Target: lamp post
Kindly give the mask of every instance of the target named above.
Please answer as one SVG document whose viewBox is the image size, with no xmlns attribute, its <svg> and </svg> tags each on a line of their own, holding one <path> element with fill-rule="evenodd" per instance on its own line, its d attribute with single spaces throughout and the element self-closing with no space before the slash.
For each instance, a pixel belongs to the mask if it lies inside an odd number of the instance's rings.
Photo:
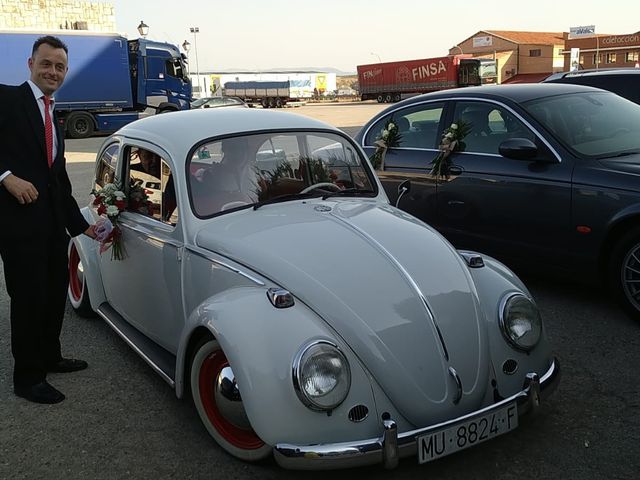
<svg viewBox="0 0 640 480">
<path fill-rule="evenodd" d="M 146 38 L 147 35 L 149 30 L 149 26 L 144 23 L 145 22 L 141 20 L 140 24 L 138 25 L 137 29 L 141 37 Z"/>
<path fill-rule="evenodd" d="M 198 90 L 200 94 L 200 96 L 203 96 L 202 93 L 200 86 L 199 69 L 198 57 L 197 42 L 197 33 L 199 33 L 199 27 L 190 27 L 190 32 L 193 33 L 194 37 L 194 47 L 196 58 L 196 71 Z"/>
<path fill-rule="evenodd" d="M 382 63 L 381 60 L 380 56 L 376 53 L 372 52 L 370 54 L 377 57 L 378 58 L 378 62 L 381 63 Z"/>
<path fill-rule="evenodd" d="M 456 48 L 460 50 L 460 54 L 463 55 L 464 53 L 462 49 L 459 45 L 455 45 L 451 47 L 451 49 Z"/>
</svg>

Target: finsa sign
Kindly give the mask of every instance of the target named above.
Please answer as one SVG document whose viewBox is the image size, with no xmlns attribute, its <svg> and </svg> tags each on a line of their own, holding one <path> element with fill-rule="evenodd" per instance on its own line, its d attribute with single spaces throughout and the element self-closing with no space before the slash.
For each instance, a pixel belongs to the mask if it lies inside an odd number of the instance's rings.
<svg viewBox="0 0 640 480">
<path fill-rule="evenodd" d="M 441 59 L 440 61 L 428 63 L 412 69 L 412 73 L 413 81 L 415 81 L 427 78 L 438 75 L 443 72 L 447 72 L 447 68 L 444 62 Z"/>
<path fill-rule="evenodd" d="M 382 69 L 380 68 L 376 68 L 378 69 L 368 70 L 364 72 L 363 73 L 363 78 L 366 79 L 372 79 L 382 74 Z"/>
<path fill-rule="evenodd" d="M 576 38 L 595 35 L 595 25 L 590 25 L 586 26 L 570 27 L 569 38 Z"/>
</svg>

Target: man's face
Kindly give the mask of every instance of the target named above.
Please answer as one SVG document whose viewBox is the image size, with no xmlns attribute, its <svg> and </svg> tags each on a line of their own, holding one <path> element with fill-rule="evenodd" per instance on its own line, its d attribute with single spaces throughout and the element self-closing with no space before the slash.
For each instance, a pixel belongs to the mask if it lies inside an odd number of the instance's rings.
<svg viewBox="0 0 640 480">
<path fill-rule="evenodd" d="M 61 48 L 55 48 L 47 44 L 42 44 L 28 61 L 28 65 L 31 72 L 31 81 L 35 83 L 45 95 L 52 95 L 62 85 L 68 69 L 68 60 L 66 52 Z"/>
</svg>

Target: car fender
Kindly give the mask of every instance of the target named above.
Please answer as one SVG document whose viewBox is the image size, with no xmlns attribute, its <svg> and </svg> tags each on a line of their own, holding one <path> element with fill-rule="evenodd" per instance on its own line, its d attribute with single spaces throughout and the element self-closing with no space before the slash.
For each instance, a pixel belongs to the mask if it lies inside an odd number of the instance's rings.
<svg viewBox="0 0 640 480">
<path fill-rule="evenodd" d="M 102 303 L 106 301 L 106 295 L 104 289 L 100 270 L 99 259 L 99 242 L 86 235 L 81 235 L 71 238 L 77 250 L 84 269 L 85 281 L 92 309 L 96 310 Z M 80 210 L 86 221 L 90 224 L 95 224 L 95 219 L 90 208 L 86 207 Z"/>
<path fill-rule="evenodd" d="M 543 319 L 542 333 L 540 343 L 529 352 L 517 350 L 508 343 L 503 334 L 500 324 L 500 308 L 505 297 L 513 293 L 521 293 L 533 300 L 532 295 L 519 278 L 506 266 L 494 258 L 481 254 L 474 254 L 482 257 L 484 266 L 477 268 L 469 268 L 476 287 L 487 325 L 494 379 L 497 383 L 497 392 L 500 396 L 505 397 L 513 394 L 521 389 L 526 374 L 534 372 L 541 376 L 549 368 L 552 357 L 551 349 L 547 338 Z M 505 362 L 512 360 L 518 363 L 516 370 L 510 373 L 505 373 Z"/>
<path fill-rule="evenodd" d="M 207 299 L 190 313 L 183 337 L 180 342 L 176 370 L 176 388 L 180 395 L 189 379 L 185 377 L 189 340 L 198 327 L 206 327 L 221 345 L 237 380 L 245 410 L 253 428 L 260 438 L 268 444 L 287 443 L 332 442 L 379 435 L 379 416 L 376 412 L 370 377 L 349 348 L 331 332 L 323 320 L 299 300 L 290 308 L 274 308 L 267 296 L 267 287 L 242 286 L 230 289 Z M 297 396 L 293 383 L 292 366 L 295 357 L 303 345 L 316 340 L 325 340 L 337 345 L 347 358 L 351 372 L 351 388 L 344 402 L 330 413 L 314 411 L 306 407 Z M 363 404 L 369 408 L 370 414 L 365 420 L 357 423 L 348 420 L 348 412 L 354 406 Z M 313 439 L 308 435 L 313 431 Z"/>
</svg>

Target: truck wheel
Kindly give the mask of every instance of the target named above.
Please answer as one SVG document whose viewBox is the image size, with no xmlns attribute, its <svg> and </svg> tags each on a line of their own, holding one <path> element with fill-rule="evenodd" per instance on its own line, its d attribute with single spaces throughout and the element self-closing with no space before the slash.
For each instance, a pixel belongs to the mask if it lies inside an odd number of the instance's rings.
<svg viewBox="0 0 640 480">
<path fill-rule="evenodd" d="M 70 137 L 76 139 L 88 138 L 93 134 L 95 127 L 92 116 L 84 112 L 76 112 L 68 116 L 66 122 L 66 129 Z"/>
<path fill-rule="evenodd" d="M 275 98 L 270 98 L 269 101 L 269 107 L 271 108 L 275 108 L 276 106 L 276 102 Z"/>
<path fill-rule="evenodd" d="M 269 100 L 265 98 L 266 99 L 262 99 L 261 104 L 263 108 L 269 108 Z"/>
<path fill-rule="evenodd" d="M 399 93 L 395 93 L 397 94 L 394 94 L 393 99 L 394 102 L 399 102 L 401 99 L 401 95 Z"/>
<path fill-rule="evenodd" d="M 276 101 L 276 107 L 278 108 L 282 108 L 283 104 L 282 100 L 281 98 L 277 98 Z"/>
<path fill-rule="evenodd" d="M 381 94 L 377 96 L 377 101 L 378 103 L 382 103 L 384 102 L 384 98 Z"/>
<path fill-rule="evenodd" d="M 613 247 L 608 267 L 608 285 L 613 295 L 632 318 L 640 321 L 640 228 L 634 228 L 622 236 Z"/>
<path fill-rule="evenodd" d="M 385 103 L 392 103 L 393 99 L 392 95 L 388 93 L 388 94 L 385 95 Z"/>
</svg>

